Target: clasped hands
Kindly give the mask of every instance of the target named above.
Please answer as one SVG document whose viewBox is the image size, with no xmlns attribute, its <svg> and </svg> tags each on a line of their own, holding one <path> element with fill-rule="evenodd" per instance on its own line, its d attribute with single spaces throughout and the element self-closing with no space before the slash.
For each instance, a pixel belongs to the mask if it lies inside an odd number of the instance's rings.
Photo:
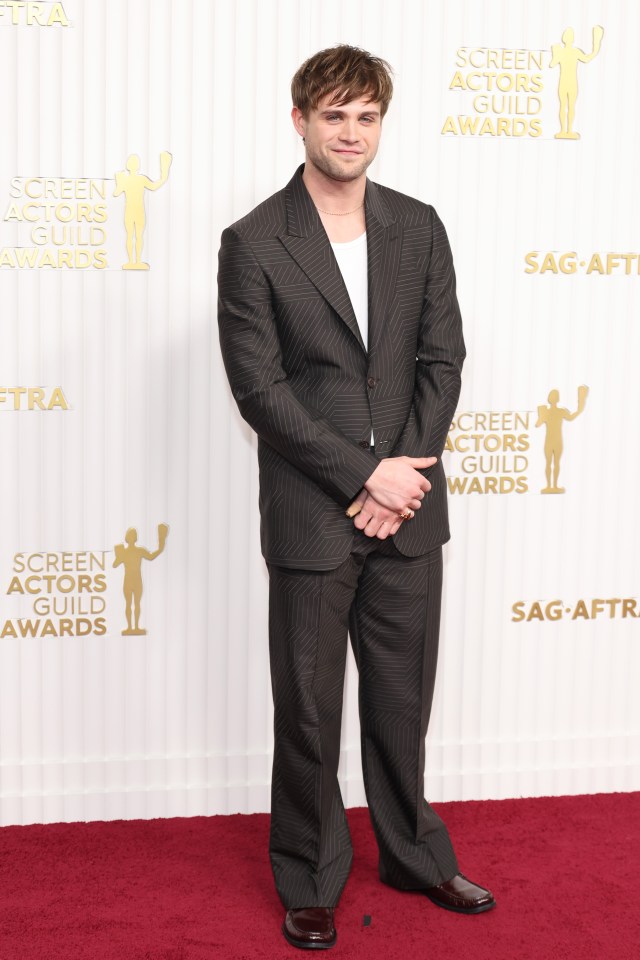
<svg viewBox="0 0 640 960">
<path fill-rule="evenodd" d="M 436 457 L 423 458 L 401 457 L 383 459 L 366 482 L 362 490 L 350 506 L 347 514 L 352 516 L 356 507 L 358 511 L 354 518 L 354 526 L 368 536 L 383 540 L 394 535 L 406 519 L 410 519 L 421 506 L 424 495 L 431 490 L 431 483 L 417 471 L 433 466 L 437 461 Z"/>
</svg>

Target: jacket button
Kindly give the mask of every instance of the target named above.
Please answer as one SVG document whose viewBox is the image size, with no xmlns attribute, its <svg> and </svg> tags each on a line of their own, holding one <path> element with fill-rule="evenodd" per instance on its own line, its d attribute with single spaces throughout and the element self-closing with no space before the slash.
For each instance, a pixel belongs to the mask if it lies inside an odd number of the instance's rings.
<svg viewBox="0 0 640 960">
<path fill-rule="evenodd" d="M 373 388 L 375 386 L 376 382 L 375 378 L 371 377 L 370 376 L 367 380 L 367 384 L 369 388 Z"/>
<path fill-rule="evenodd" d="M 362 440 L 360 441 L 359 442 L 359 446 L 363 448 L 369 448 L 370 444 L 368 440 Z"/>
</svg>

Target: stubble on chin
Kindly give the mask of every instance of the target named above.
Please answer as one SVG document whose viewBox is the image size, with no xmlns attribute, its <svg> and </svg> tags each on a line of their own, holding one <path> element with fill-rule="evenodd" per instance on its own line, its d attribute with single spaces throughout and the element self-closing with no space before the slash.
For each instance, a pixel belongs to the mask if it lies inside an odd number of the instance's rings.
<svg viewBox="0 0 640 960">
<path fill-rule="evenodd" d="M 350 182 L 359 178 L 365 173 L 373 158 L 369 159 L 362 159 L 360 162 L 347 165 L 323 156 L 312 156 L 308 155 L 307 160 L 317 169 L 330 179 L 340 182 Z"/>
</svg>

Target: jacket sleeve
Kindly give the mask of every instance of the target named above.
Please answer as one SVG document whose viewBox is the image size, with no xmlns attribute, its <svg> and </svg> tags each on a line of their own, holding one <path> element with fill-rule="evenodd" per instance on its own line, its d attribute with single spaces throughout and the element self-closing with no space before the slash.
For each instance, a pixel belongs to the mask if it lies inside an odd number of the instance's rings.
<svg viewBox="0 0 640 960">
<path fill-rule="evenodd" d="M 418 336 L 414 393 L 409 416 L 392 456 L 441 456 L 460 393 L 462 367 L 465 355 L 461 316 L 456 295 L 456 281 L 451 251 L 444 225 L 432 207 L 432 242 Z"/>
<path fill-rule="evenodd" d="M 359 492 L 379 463 L 374 456 L 351 441 L 328 421 L 303 405 L 292 390 L 283 366 L 270 285 L 250 245 L 234 228 L 230 227 L 223 232 L 219 254 L 218 286 L 218 319 L 221 351 L 231 390 L 242 416 L 261 438 L 345 508 Z"/>
</svg>

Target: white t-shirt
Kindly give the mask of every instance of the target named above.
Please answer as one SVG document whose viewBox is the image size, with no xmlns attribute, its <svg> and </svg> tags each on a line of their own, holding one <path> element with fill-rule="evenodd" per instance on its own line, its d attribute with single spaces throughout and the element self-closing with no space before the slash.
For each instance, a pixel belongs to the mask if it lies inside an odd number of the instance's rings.
<svg viewBox="0 0 640 960">
<path fill-rule="evenodd" d="M 353 241 L 331 244 L 347 289 L 365 347 L 368 348 L 368 281 L 367 258 L 367 236 L 366 231 Z"/>
<path fill-rule="evenodd" d="M 340 243 L 330 243 L 335 255 L 349 295 L 365 348 L 368 349 L 368 274 L 367 251 L 367 236 L 365 231 L 362 235 L 352 241 Z M 373 430 L 371 436 L 371 445 L 374 445 Z"/>
</svg>

